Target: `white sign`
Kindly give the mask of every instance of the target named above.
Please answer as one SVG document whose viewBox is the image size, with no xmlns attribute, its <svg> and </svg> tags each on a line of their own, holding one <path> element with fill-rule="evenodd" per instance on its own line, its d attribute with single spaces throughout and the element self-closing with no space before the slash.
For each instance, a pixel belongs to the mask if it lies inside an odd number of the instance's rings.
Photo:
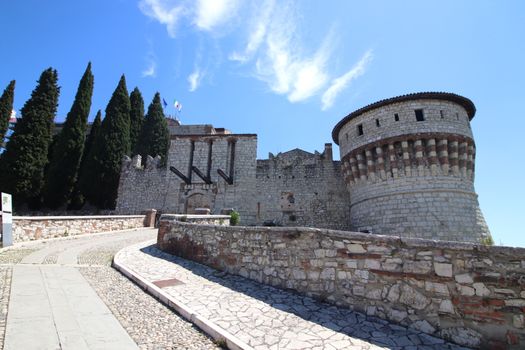
<svg viewBox="0 0 525 350">
<path fill-rule="evenodd" d="M 12 213 L 12 196 L 9 194 L 5 193 L 1 193 L 1 205 L 2 203 L 1 210 L 4 212 L 8 213 Z"/>
<path fill-rule="evenodd" d="M 12 217 L 11 213 L 9 213 L 3 212 L 1 218 L 1 224 L 4 225 L 11 225 L 12 223 Z M 3 228 L 2 231 L 3 233 Z"/>
</svg>

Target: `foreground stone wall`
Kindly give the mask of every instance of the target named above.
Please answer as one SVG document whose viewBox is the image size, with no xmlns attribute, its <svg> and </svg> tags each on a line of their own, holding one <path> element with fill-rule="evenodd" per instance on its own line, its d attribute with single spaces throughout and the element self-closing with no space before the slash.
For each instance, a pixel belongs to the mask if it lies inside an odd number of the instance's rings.
<svg viewBox="0 0 525 350">
<path fill-rule="evenodd" d="M 146 215 L 131 215 L 129 216 L 52 216 L 31 217 L 17 216 L 13 217 L 13 241 L 18 242 L 42 239 L 62 237 L 77 235 L 130 229 L 144 227 Z"/>
<path fill-rule="evenodd" d="M 406 325 L 466 346 L 491 349 L 506 348 L 522 348 L 525 344 L 525 248 L 490 247 L 465 243 L 404 238 L 328 230 L 304 228 L 231 227 L 197 225 L 161 219 L 158 237 L 158 245 L 160 249 L 225 271 L 278 287 L 292 289 L 310 296 Z"/>
</svg>

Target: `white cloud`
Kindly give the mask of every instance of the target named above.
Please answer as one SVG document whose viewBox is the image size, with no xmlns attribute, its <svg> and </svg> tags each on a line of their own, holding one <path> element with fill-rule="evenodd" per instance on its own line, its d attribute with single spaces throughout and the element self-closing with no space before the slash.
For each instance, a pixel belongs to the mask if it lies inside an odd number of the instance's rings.
<svg viewBox="0 0 525 350">
<path fill-rule="evenodd" d="M 326 64 L 332 51 L 331 38 L 331 33 L 325 37 L 322 44 L 312 56 L 305 55 L 302 45 L 296 30 L 294 17 L 292 11 L 280 9 L 279 14 L 273 16 L 268 28 L 261 56 L 256 61 L 256 77 L 268 84 L 271 90 L 276 93 L 286 95 L 291 103 L 305 100 L 316 94 L 326 83 L 328 79 Z"/>
<path fill-rule="evenodd" d="M 195 54 L 194 69 L 187 77 L 190 92 L 198 89 L 204 77 L 213 75 L 213 71 L 220 65 L 221 49 L 218 45 L 223 43 L 216 34 L 221 26 L 228 26 L 245 32 L 245 41 L 239 50 L 230 53 L 229 60 L 246 64 L 250 63 L 249 68 L 253 69 L 252 76 L 266 84 L 272 92 L 285 96 L 292 103 L 304 101 L 312 97 L 321 95 L 322 109 L 325 110 L 331 107 L 340 93 L 355 79 L 364 73 L 373 53 L 369 50 L 353 68 L 335 79 L 331 73 L 331 67 L 334 38 L 338 39 L 333 29 L 322 39 L 319 47 L 311 47 L 312 38 L 307 42 L 302 39 L 296 25 L 301 22 L 297 17 L 297 3 L 292 0 L 272 0 L 252 1 L 251 10 L 246 11 L 245 3 L 239 0 L 140 0 L 139 7 L 144 14 L 167 26 L 168 34 L 174 38 L 179 23 L 183 20 L 195 30 L 200 31 L 212 36 L 213 41 L 203 41 L 207 46 L 212 45 L 215 50 L 212 55 L 210 48 L 199 45 Z M 156 72 L 155 60 L 151 60 L 142 76 L 154 76 Z M 207 64 L 203 64 L 200 52 L 206 52 Z"/>
<path fill-rule="evenodd" d="M 151 60 L 148 65 L 148 67 L 144 70 L 142 72 L 142 77 L 155 77 L 156 75 L 156 62 L 152 60 Z"/>
<path fill-rule="evenodd" d="M 186 12 L 186 11 L 183 5 L 176 6 L 172 6 L 170 2 L 165 0 L 141 0 L 139 3 L 139 7 L 142 12 L 146 15 L 156 20 L 160 23 L 166 25 L 168 33 L 171 37 L 175 37 L 176 31 L 176 26 L 180 19 Z"/>
<path fill-rule="evenodd" d="M 189 75 L 187 79 L 190 86 L 189 87 L 189 91 L 192 92 L 196 90 L 199 86 L 204 74 L 198 67 L 196 67 L 193 72 Z"/>
<path fill-rule="evenodd" d="M 372 59 L 373 55 L 371 50 L 368 50 L 362 57 L 350 70 L 341 76 L 336 78 L 332 80 L 330 87 L 326 90 L 322 96 L 322 110 L 326 110 L 330 108 L 339 94 L 355 79 L 365 73 L 366 68 Z"/>
<path fill-rule="evenodd" d="M 253 21 L 249 24 L 250 30 L 248 41 L 243 53 L 233 52 L 229 57 L 230 60 L 238 61 L 244 63 L 251 59 L 261 45 L 263 43 L 275 4 L 275 0 L 266 0 L 261 6 L 254 11 L 259 15 L 255 16 Z"/>
<path fill-rule="evenodd" d="M 194 22 L 197 27 L 202 30 L 210 31 L 214 29 L 218 26 L 226 22 L 235 15 L 239 4 L 238 0 L 198 0 L 196 9 Z"/>
</svg>

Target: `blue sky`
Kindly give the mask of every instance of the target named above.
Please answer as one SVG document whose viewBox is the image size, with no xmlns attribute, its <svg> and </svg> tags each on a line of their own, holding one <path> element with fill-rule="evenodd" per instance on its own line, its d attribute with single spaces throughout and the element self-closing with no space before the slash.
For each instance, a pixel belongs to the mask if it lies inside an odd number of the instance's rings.
<svg viewBox="0 0 525 350">
<path fill-rule="evenodd" d="M 171 104 L 175 98 L 184 104 L 180 119 L 185 124 L 208 123 L 240 133 L 258 133 L 258 158 L 266 158 L 269 152 L 277 153 L 298 147 L 309 151 L 322 150 L 324 142 L 331 142 L 332 127 L 349 112 L 380 99 L 417 91 L 444 91 L 457 93 L 472 99 L 478 109 L 472 125 L 477 147 L 475 184 L 482 210 L 497 243 L 525 247 L 525 231 L 523 221 L 525 192 L 522 180 L 525 169 L 521 142 L 525 132 L 524 104 L 525 100 L 525 3 L 521 1 L 341 1 L 202 0 L 188 1 L 149 0 L 31 1 L 0 1 L 0 30 L 2 34 L 2 56 L 0 60 L 0 90 L 4 89 L 11 79 L 16 79 L 15 109 L 19 110 L 28 98 L 41 71 L 50 66 L 58 69 L 61 91 L 57 121 L 63 120 L 71 105 L 80 78 L 88 61 L 92 62 L 95 81 L 91 120 L 98 109 L 104 110 L 121 74 L 126 74 L 129 90 L 138 85 L 148 105 L 157 90 Z M 166 112 L 175 113 L 171 105 Z"/>
</svg>

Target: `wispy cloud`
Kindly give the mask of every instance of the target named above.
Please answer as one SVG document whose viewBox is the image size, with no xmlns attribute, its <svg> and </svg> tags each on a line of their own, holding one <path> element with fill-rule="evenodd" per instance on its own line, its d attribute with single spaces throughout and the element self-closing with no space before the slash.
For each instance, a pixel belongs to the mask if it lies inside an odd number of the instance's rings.
<svg viewBox="0 0 525 350">
<path fill-rule="evenodd" d="M 157 69 L 157 58 L 155 53 L 153 49 L 153 44 L 151 40 L 148 40 L 149 49 L 145 58 L 146 63 L 146 67 L 141 73 L 142 77 L 156 77 Z"/>
<path fill-rule="evenodd" d="M 142 12 L 146 15 L 156 20 L 160 23 L 166 25 L 168 33 L 171 37 L 175 37 L 176 33 L 176 27 L 180 19 L 186 12 L 184 5 L 172 6 L 170 2 L 165 0 L 141 0 L 139 3 L 139 7 Z"/>
<path fill-rule="evenodd" d="M 326 64 L 332 51 L 331 34 L 326 35 L 320 47 L 311 55 L 304 54 L 305 50 L 298 35 L 292 11 L 280 9 L 279 14 L 275 13 L 268 27 L 263 47 L 256 63 L 256 77 L 266 82 L 272 91 L 276 93 L 286 95 L 291 103 L 305 100 L 316 94 L 326 83 L 328 79 Z"/>
<path fill-rule="evenodd" d="M 142 71 L 142 77 L 155 77 L 156 75 L 156 62 L 154 61 L 150 61 L 149 64 L 146 69 Z"/>
<path fill-rule="evenodd" d="M 244 63 L 251 59 L 263 42 L 271 19 L 271 15 L 275 5 L 275 0 L 267 0 L 262 3 L 262 5 L 255 11 L 257 14 L 249 25 L 249 37 L 245 48 L 243 52 L 234 52 L 230 54 L 229 59 L 234 61 L 238 61 Z"/>
<path fill-rule="evenodd" d="M 238 62 L 251 70 L 251 76 L 265 83 L 272 92 L 285 96 L 292 103 L 304 101 L 316 96 L 321 96 L 321 107 L 324 111 L 332 106 L 340 93 L 355 79 L 364 73 L 373 56 L 370 50 L 349 71 L 338 77 L 334 77 L 332 53 L 337 36 L 335 31 L 331 30 L 312 48 L 312 40 L 304 41 L 296 25 L 301 22 L 297 17 L 297 3 L 292 0 L 271 0 L 253 1 L 248 11 L 241 0 L 180 0 L 140 0 L 139 5 L 142 12 L 165 26 L 173 38 L 180 23 L 184 23 L 193 29 L 211 37 L 212 48 L 215 53 L 210 55 L 209 40 L 204 49 L 201 44 L 195 53 L 193 70 L 187 77 L 190 92 L 197 90 L 202 83 L 205 76 L 208 81 L 221 63 L 221 46 L 223 42 L 219 40 L 224 35 L 216 35 L 222 27 L 235 28 L 239 31 L 245 31 L 245 41 L 235 51 L 230 51 L 229 60 Z M 154 76 L 156 65 L 151 63 L 143 73 L 144 76 Z M 206 52 L 206 62 L 202 62 L 201 52 Z"/>
<path fill-rule="evenodd" d="M 211 31 L 220 25 L 225 23 L 236 14 L 239 4 L 239 0 L 198 0 L 195 12 L 195 17 L 194 22 L 196 26 L 202 30 Z"/>
<path fill-rule="evenodd" d="M 368 50 L 354 66 L 347 72 L 341 76 L 336 78 L 332 80 L 330 87 L 323 93 L 321 101 L 322 101 L 322 110 L 326 110 L 330 108 L 333 104 L 340 93 L 355 79 L 365 73 L 366 69 L 368 65 L 371 61 L 373 57 L 372 50 Z"/>
<path fill-rule="evenodd" d="M 199 86 L 204 74 L 198 67 L 196 67 L 193 72 L 189 75 L 187 79 L 189 84 L 189 91 L 192 92 L 196 90 Z"/>
</svg>

